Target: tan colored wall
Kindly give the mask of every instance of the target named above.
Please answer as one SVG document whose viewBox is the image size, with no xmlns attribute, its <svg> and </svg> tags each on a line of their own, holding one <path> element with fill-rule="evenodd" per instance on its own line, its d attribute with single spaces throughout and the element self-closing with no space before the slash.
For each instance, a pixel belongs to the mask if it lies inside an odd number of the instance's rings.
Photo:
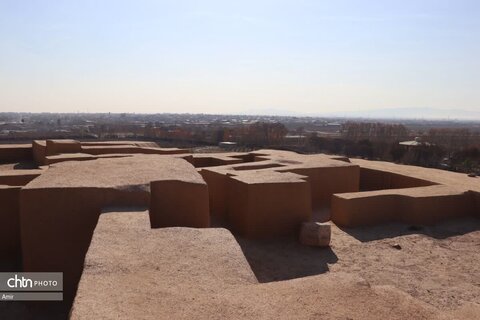
<svg viewBox="0 0 480 320">
<path fill-rule="evenodd" d="M 331 211 L 332 221 L 339 226 L 350 227 L 366 226 L 394 222 L 400 222 L 412 225 L 432 225 L 453 218 L 459 218 L 475 214 L 474 198 L 468 193 L 459 193 L 461 194 L 422 196 L 417 197 L 398 194 L 385 194 L 351 198 L 345 197 L 340 194 L 334 195 L 332 202 Z"/>
<path fill-rule="evenodd" d="M 232 159 L 226 160 L 218 158 L 211 156 L 213 157 L 194 157 L 186 161 L 189 161 L 194 167 L 199 168 L 206 167 L 219 166 L 223 165 L 230 164 L 242 163 L 244 161 L 241 159 Z"/>
<path fill-rule="evenodd" d="M 242 160 L 242 163 L 250 162 L 254 162 L 256 157 L 257 157 L 256 155 L 249 153 L 245 153 L 247 154 L 233 155 L 230 157 L 240 159 Z"/>
<path fill-rule="evenodd" d="M 472 196 L 474 200 L 475 204 L 475 213 L 478 218 L 480 218 L 480 192 L 472 192 Z"/>
<path fill-rule="evenodd" d="M 20 240 L 19 217 L 19 197 L 20 187 L 0 186 L 0 256 L 3 261 L 15 261 L 19 260 L 20 254 Z M 1 267 L 4 264 L 0 264 Z"/>
<path fill-rule="evenodd" d="M 184 227 L 194 227 L 201 228 L 210 226 L 209 201 L 208 188 L 206 184 L 201 184 L 178 181 L 153 181 L 150 183 L 151 195 L 149 213 L 152 228 L 181 226 Z"/>
<path fill-rule="evenodd" d="M 45 164 L 48 165 L 59 163 L 67 161 L 83 161 L 94 160 L 98 158 L 98 157 L 92 155 L 86 154 L 76 154 L 76 156 L 72 156 L 73 154 L 65 156 L 65 154 L 61 155 L 53 156 L 47 156 L 45 160 Z"/>
<path fill-rule="evenodd" d="M 200 170 L 199 172 L 208 185 L 209 197 L 209 204 L 210 212 L 211 216 L 224 222 L 228 220 L 228 204 L 230 200 L 228 196 L 229 184 L 229 176 L 224 173 L 219 173 L 214 171 L 204 170 Z"/>
<path fill-rule="evenodd" d="M 10 174 L 2 174 L 0 171 L 0 185 L 17 186 L 23 186 L 25 185 L 37 177 L 41 174 L 41 170 L 13 170 L 8 172 Z"/>
<path fill-rule="evenodd" d="M 83 146 L 81 152 L 84 153 L 95 155 L 107 154 L 116 153 L 140 153 L 139 148 L 135 146 L 130 146 L 126 145 L 128 146 Z"/>
<path fill-rule="evenodd" d="M 46 141 L 36 140 L 32 141 L 33 158 L 37 165 L 45 165 L 46 149 Z"/>
<path fill-rule="evenodd" d="M 277 163 L 265 163 L 259 162 L 261 163 L 252 163 L 239 166 L 235 166 L 231 169 L 233 169 L 236 171 L 257 170 L 261 169 L 276 168 L 280 168 L 285 166 Z"/>
<path fill-rule="evenodd" d="M 94 228 L 101 210 L 106 206 L 139 205 L 147 206 L 149 202 L 149 195 L 147 191 L 142 191 L 87 188 L 49 188 L 44 189 L 22 189 L 20 193 L 20 218 L 23 265 L 26 272 L 33 271 L 57 271 L 64 272 L 64 298 L 67 303 L 73 299 L 77 284 L 83 268 L 83 260 L 89 245 Z"/>
<path fill-rule="evenodd" d="M 444 196 L 416 197 L 402 197 L 402 209 L 401 220 L 402 222 L 414 225 L 432 225 L 449 219 L 469 216 L 474 214 L 475 208 L 474 200 L 469 193 L 465 193 L 461 194 L 455 194 Z"/>
<path fill-rule="evenodd" d="M 400 203 L 401 201 L 397 195 L 386 195 L 367 197 L 362 197 L 351 199 L 343 198 L 341 194 L 332 196 L 331 211 L 331 219 L 336 225 L 346 227 L 353 227 L 379 224 L 397 221 L 401 212 Z"/>
<path fill-rule="evenodd" d="M 249 184 L 229 178 L 228 207 L 228 220 L 233 230 L 246 237 L 253 238 L 262 238 L 292 234 L 298 231 L 301 223 L 310 220 L 312 213 L 310 195 L 310 187 L 307 181 L 292 183 L 279 183 Z"/>
<path fill-rule="evenodd" d="M 164 155 L 173 154 L 181 154 L 189 152 L 185 149 L 169 148 L 161 148 L 141 147 L 130 145 L 116 145 L 100 146 L 96 145 L 94 146 L 82 146 L 82 150 L 78 152 L 94 155 L 115 154 L 160 154 Z"/>
<path fill-rule="evenodd" d="M 355 166 L 347 166 L 345 167 L 330 167 L 312 168 L 288 170 L 288 171 L 302 175 L 307 176 L 310 183 L 311 191 L 312 209 L 316 210 L 330 207 L 331 199 L 333 194 L 338 193 L 356 192 L 359 191 L 359 167 Z"/>
<path fill-rule="evenodd" d="M 227 217 L 228 186 L 228 176 L 224 174 L 206 170 L 201 170 L 200 173 L 206 182 L 208 186 L 209 196 L 209 205 L 211 216 L 225 220 Z"/>
<path fill-rule="evenodd" d="M 128 145 L 142 147 L 156 148 L 160 146 L 156 143 L 155 142 L 143 141 L 118 141 L 114 140 L 116 141 L 84 141 L 82 142 L 82 146 L 114 146 L 123 145 L 121 146 Z"/>
<path fill-rule="evenodd" d="M 408 188 L 426 186 L 434 185 L 435 183 L 429 181 L 393 173 L 391 172 L 376 170 L 364 168 L 360 168 L 360 191 L 367 191 L 389 189 L 393 189 Z"/>
<path fill-rule="evenodd" d="M 250 214 L 249 195 L 250 195 L 248 186 L 244 183 L 234 179 L 227 177 L 226 196 L 226 206 L 227 204 L 226 212 L 226 216 L 228 223 L 230 229 L 235 232 L 243 235 L 248 237 L 248 230 L 250 222 L 247 216 Z"/>
<path fill-rule="evenodd" d="M 0 163 L 10 163 L 24 161 L 31 161 L 33 157 L 32 146 L 28 144 L 29 145 L 0 145 Z"/>
<path fill-rule="evenodd" d="M 80 153 L 81 151 L 81 145 L 79 141 L 73 140 L 47 140 L 46 143 L 46 156 L 55 155 L 65 153 Z"/>
<path fill-rule="evenodd" d="M 139 153 L 146 154 L 155 154 L 166 155 L 185 154 L 189 152 L 189 150 L 188 149 L 174 148 L 155 148 L 145 147 L 141 147 Z"/>
</svg>

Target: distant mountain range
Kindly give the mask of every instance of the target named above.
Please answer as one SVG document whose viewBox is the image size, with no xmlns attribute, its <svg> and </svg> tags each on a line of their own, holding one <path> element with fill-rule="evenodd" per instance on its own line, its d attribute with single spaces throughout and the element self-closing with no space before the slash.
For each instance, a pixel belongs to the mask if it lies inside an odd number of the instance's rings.
<svg viewBox="0 0 480 320">
<path fill-rule="evenodd" d="M 478 111 L 453 109 L 419 108 L 410 107 L 408 108 L 390 108 L 378 109 L 362 110 L 340 111 L 332 112 L 324 111 L 326 112 L 304 113 L 280 109 L 270 109 L 250 110 L 244 114 L 288 116 L 301 116 L 324 117 L 343 117 L 385 119 L 426 119 L 449 120 L 480 120 L 480 107 Z"/>
<path fill-rule="evenodd" d="M 453 120 L 457 119 L 466 120 L 480 120 L 480 110 L 476 111 L 452 109 L 420 108 L 393 108 L 391 109 L 376 109 L 347 112 L 343 113 L 344 116 L 351 117 L 378 118 L 410 119 L 446 119 Z"/>
</svg>

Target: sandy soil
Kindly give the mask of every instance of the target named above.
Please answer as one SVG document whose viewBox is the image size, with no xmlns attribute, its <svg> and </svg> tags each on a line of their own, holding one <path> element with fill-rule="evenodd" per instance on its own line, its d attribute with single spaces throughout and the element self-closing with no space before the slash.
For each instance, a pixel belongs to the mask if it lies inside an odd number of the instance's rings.
<svg viewBox="0 0 480 320">
<path fill-rule="evenodd" d="M 315 248 L 302 246 L 292 238 L 263 241 L 255 241 L 236 237 L 259 282 L 269 282 L 322 274 L 322 276 L 329 277 L 339 273 L 350 273 L 361 277 L 371 285 L 391 285 L 430 305 L 443 311 L 454 310 L 465 304 L 474 303 L 480 304 L 480 220 L 472 218 L 453 221 L 435 226 L 421 228 L 399 224 L 395 224 L 365 228 L 341 229 L 332 224 L 332 240 L 330 248 Z"/>
<path fill-rule="evenodd" d="M 227 238 L 203 244 L 199 238 L 186 238 L 186 246 L 180 246 L 178 241 L 189 234 L 190 230 L 182 228 L 175 230 L 176 237 L 165 237 L 166 244 L 153 243 L 135 232 L 128 241 L 110 221 L 102 240 L 118 238 L 116 247 L 103 247 L 92 270 L 91 287 L 79 310 L 85 319 L 94 316 L 98 318 L 114 318 L 145 311 L 145 318 L 165 318 L 174 314 L 179 318 L 188 318 L 194 315 L 198 318 L 285 319 L 289 318 L 322 319 L 362 319 L 375 313 L 382 320 L 391 311 L 389 318 L 404 319 L 478 319 L 480 311 L 480 219 L 462 219 L 430 227 L 421 228 L 398 224 L 365 228 L 341 229 L 332 224 L 332 241 L 330 249 L 301 246 L 294 238 L 259 241 L 235 237 L 260 285 L 243 285 L 235 280 L 235 285 L 229 285 L 237 272 L 245 273 L 242 278 L 247 279 L 247 271 L 237 258 L 228 258 L 230 262 L 238 260 L 230 271 L 225 273 L 225 265 L 213 262 L 234 252 L 233 247 L 222 253 L 216 250 L 232 246 Z M 144 282 L 141 276 L 152 272 L 139 272 L 150 259 L 155 259 L 156 272 L 162 272 L 146 284 L 153 290 L 159 290 L 148 300 L 126 298 L 144 295 L 143 286 L 134 285 Z M 17 305 L 10 319 L 36 319 L 31 315 L 50 314 L 42 319 L 62 319 L 61 313 L 41 311 Z M 122 287 L 114 296 L 107 293 L 112 284 L 102 271 L 108 265 L 120 272 Z M 207 252 L 212 255 L 209 259 L 197 260 Z M 135 266 L 132 279 L 128 275 L 130 266 Z M 216 229 L 206 229 L 204 234 L 217 233 Z M 209 286 L 212 282 L 217 284 L 221 291 Z M 133 259 L 133 252 L 138 252 L 138 257 Z M 137 223 L 128 226 L 131 231 Z M 205 269 L 202 263 L 206 263 L 210 266 Z M 155 285 L 159 280 L 163 286 Z"/>
<path fill-rule="evenodd" d="M 73 310 L 73 319 L 128 319 L 140 317 L 146 319 L 416 319 L 477 319 L 480 309 L 478 298 L 480 293 L 478 265 L 480 238 L 480 220 L 467 219 L 420 230 L 403 225 L 392 225 L 365 229 L 343 230 L 333 226 L 332 248 L 320 248 L 301 246 L 293 237 L 258 242 L 237 237 L 240 248 L 225 229 L 206 229 L 170 228 L 149 230 L 146 214 L 141 212 L 102 214 L 86 259 L 86 265 Z"/>
</svg>

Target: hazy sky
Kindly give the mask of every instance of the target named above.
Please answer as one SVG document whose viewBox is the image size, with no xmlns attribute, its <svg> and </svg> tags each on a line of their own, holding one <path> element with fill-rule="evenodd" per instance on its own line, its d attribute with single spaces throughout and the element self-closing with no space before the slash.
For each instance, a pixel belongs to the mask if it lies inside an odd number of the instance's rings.
<svg viewBox="0 0 480 320">
<path fill-rule="evenodd" d="M 480 0 L 434 0 L 325 1 L 317 0 L 234 1 L 84 0 L 78 1 L 24 0 L 0 0 L 0 111 L 103 112 L 190 112 L 218 113 L 259 112 L 265 110 L 288 110 L 303 113 L 326 113 L 375 108 L 414 107 L 455 108 L 474 111 L 480 109 Z"/>
</svg>

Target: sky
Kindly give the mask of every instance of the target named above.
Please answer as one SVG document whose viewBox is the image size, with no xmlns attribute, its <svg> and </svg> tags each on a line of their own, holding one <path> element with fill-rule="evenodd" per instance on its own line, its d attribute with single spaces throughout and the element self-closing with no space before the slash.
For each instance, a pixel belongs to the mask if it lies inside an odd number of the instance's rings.
<svg viewBox="0 0 480 320">
<path fill-rule="evenodd" d="M 272 113 L 327 114 L 386 108 L 432 108 L 475 111 L 480 110 L 480 0 L 378 0 L 270 0 L 215 1 L 107 0 L 56 1 L 48 0 L 0 0 L 0 111 L 45 112 L 226 113 Z"/>
</svg>

